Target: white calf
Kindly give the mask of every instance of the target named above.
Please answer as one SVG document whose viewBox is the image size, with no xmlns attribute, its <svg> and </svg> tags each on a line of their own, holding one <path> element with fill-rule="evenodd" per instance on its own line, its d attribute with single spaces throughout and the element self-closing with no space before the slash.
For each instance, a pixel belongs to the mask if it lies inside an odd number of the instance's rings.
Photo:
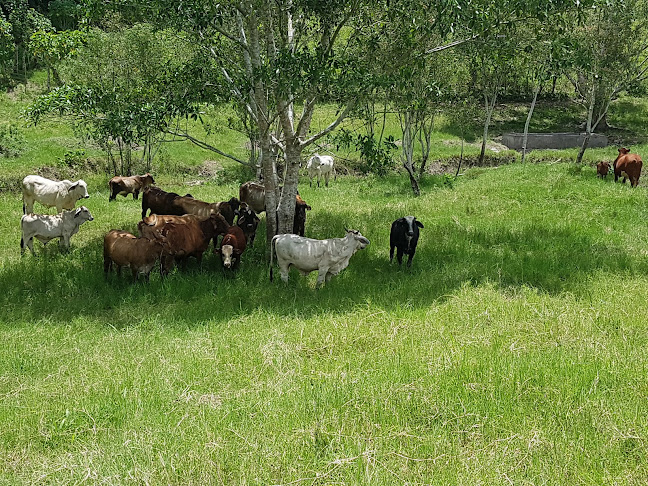
<svg viewBox="0 0 648 486">
<path fill-rule="evenodd" d="M 28 175 L 23 180 L 23 214 L 33 213 L 33 207 L 35 200 L 43 205 L 49 207 L 55 206 L 59 214 L 64 209 L 70 210 L 75 208 L 76 201 L 82 198 L 88 198 L 87 185 L 83 180 L 79 180 L 74 183 L 68 180 L 58 181 L 54 181 L 35 175 Z"/>
<path fill-rule="evenodd" d="M 278 264 L 280 269 L 281 277 L 284 282 L 288 281 L 290 265 L 295 266 L 303 276 L 317 269 L 318 273 L 317 287 L 321 286 L 324 282 L 328 282 L 332 276 L 337 274 L 348 266 L 351 256 L 359 249 L 363 249 L 370 244 L 369 240 L 356 230 L 347 230 L 346 237 L 321 240 L 312 239 L 292 234 L 283 234 L 274 236 L 271 243 L 271 247 L 270 280 L 273 281 L 273 272 L 272 263 L 275 250 Z"/>
<path fill-rule="evenodd" d="M 64 211 L 57 215 L 45 215 L 27 214 L 22 216 L 21 221 L 22 236 L 21 239 L 21 254 L 24 254 L 25 244 L 35 256 L 33 242 L 33 238 L 39 239 L 44 245 L 54 238 L 60 238 L 60 243 L 65 249 L 69 248 L 71 236 L 77 233 L 81 224 L 87 221 L 92 221 L 93 217 L 89 211 L 85 206 L 82 206 L 76 210 Z"/>
<path fill-rule="evenodd" d="M 324 177 L 326 188 L 328 184 L 330 176 L 334 171 L 334 161 L 333 156 L 314 154 L 308 161 L 306 166 L 311 186 L 314 177 L 317 177 L 318 188 L 320 185 L 320 179 Z"/>
</svg>

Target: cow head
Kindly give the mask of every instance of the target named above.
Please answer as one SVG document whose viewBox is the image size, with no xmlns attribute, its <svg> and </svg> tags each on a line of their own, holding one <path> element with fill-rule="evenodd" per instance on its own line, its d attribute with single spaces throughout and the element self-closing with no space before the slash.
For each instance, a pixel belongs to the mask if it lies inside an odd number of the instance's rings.
<svg viewBox="0 0 648 486">
<path fill-rule="evenodd" d="M 357 230 L 352 229 L 348 229 L 344 228 L 347 234 L 347 236 L 351 236 L 358 244 L 358 249 L 363 249 L 367 247 L 370 243 L 370 241 L 365 237 Z"/>
<path fill-rule="evenodd" d="M 248 207 L 246 203 L 242 203 L 240 209 L 238 213 L 237 225 L 247 234 L 255 232 L 260 220 L 254 211 Z"/>
<path fill-rule="evenodd" d="M 228 201 L 227 202 L 236 215 L 240 205 L 240 200 L 235 197 L 233 197 Z"/>
<path fill-rule="evenodd" d="M 213 251 L 216 253 L 220 253 L 223 265 L 225 268 L 230 269 L 234 266 L 239 259 L 242 252 L 236 249 L 231 245 L 226 244 L 221 246 L 221 248 L 217 248 Z"/>
<path fill-rule="evenodd" d="M 82 206 L 76 210 L 74 214 L 74 219 L 78 219 L 80 220 L 80 224 L 86 221 L 91 221 L 94 219 L 90 212 L 85 206 Z"/>
<path fill-rule="evenodd" d="M 147 172 L 144 176 L 143 178 L 144 180 L 144 184 L 146 185 L 155 184 L 155 181 L 153 177 L 150 173 Z"/>
<path fill-rule="evenodd" d="M 79 180 L 68 188 L 68 194 L 76 194 L 77 199 L 86 198 L 90 197 L 87 190 L 87 185 L 84 180 Z"/>
<path fill-rule="evenodd" d="M 622 147 L 618 149 L 618 151 L 620 156 L 623 155 L 627 154 L 631 151 L 630 150 L 624 147 Z"/>
</svg>

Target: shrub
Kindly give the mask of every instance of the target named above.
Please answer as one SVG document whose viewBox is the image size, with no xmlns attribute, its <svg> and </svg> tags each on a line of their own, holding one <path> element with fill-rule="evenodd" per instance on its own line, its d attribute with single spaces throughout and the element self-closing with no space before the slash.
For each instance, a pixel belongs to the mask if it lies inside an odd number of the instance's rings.
<svg viewBox="0 0 648 486">
<path fill-rule="evenodd" d="M 24 137 L 21 131 L 17 126 L 11 124 L 0 126 L 0 155 L 7 157 L 16 157 L 20 155 L 24 149 L 25 143 Z"/>
</svg>

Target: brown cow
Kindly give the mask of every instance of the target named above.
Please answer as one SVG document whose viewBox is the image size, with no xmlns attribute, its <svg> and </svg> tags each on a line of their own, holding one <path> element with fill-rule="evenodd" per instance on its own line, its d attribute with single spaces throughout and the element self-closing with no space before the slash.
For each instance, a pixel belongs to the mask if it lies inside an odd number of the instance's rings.
<svg viewBox="0 0 648 486">
<path fill-rule="evenodd" d="M 304 237 L 305 230 L 306 210 L 312 209 L 298 194 L 296 197 L 296 205 L 293 226 L 293 233 Z"/>
<path fill-rule="evenodd" d="M 122 266 L 130 267 L 132 272 L 134 281 L 137 281 L 139 274 L 143 274 L 147 283 L 149 280 L 150 273 L 156 262 L 165 251 L 166 244 L 166 240 L 163 236 L 155 240 L 151 240 L 144 238 L 139 238 L 127 232 L 113 229 L 104 236 L 104 270 L 106 279 L 114 263 L 116 267 L 117 274 L 120 275 Z"/>
<path fill-rule="evenodd" d="M 138 199 L 139 192 L 155 183 L 154 178 L 148 172 L 144 175 L 128 176 L 115 176 L 108 182 L 110 189 L 109 201 L 115 200 L 117 195 L 127 196 L 129 194 L 133 194 L 133 199 Z"/>
<path fill-rule="evenodd" d="M 146 216 L 147 211 L 150 209 L 150 214 L 185 215 L 184 209 L 175 203 L 176 200 L 183 197 L 188 198 L 193 197 L 189 194 L 184 196 L 171 192 L 167 192 L 155 187 L 148 187 L 143 191 L 142 206 L 142 219 Z"/>
<path fill-rule="evenodd" d="M 631 185 L 633 187 L 637 187 L 642 167 L 642 160 L 640 156 L 636 154 L 630 154 L 628 149 L 623 147 L 618 149 L 619 155 L 615 160 L 613 165 L 615 176 L 615 183 L 623 175 L 623 179 L 622 183 L 626 183 L 626 179 L 630 179 Z"/>
<path fill-rule="evenodd" d="M 609 162 L 603 161 L 597 163 L 597 176 L 600 178 L 606 178 L 610 168 L 610 166 Z"/>
<path fill-rule="evenodd" d="M 246 238 L 242 229 L 238 226 L 231 226 L 223 238 L 220 248 L 215 248 L 214 252 L 221 255 L 222 262 L 224 267 L 229 269 L 236 268 L 240 265 L 240 258 L 246 247 Z"/>
<path fill-rule="evenodd" d="M 216 243 L 216 238 L 220 235 L 224 235 L 229 228 L 226 220 L 219 213 L 214 213 L 205 219 L 200 219 L 193 215 L 186 214 L 182 216 L 170 215 L 152 215 L 144 218 L 138 224 L 138 230 L 141 236 L 150 239 L 159 239 L 161 235 L 167 239 L 168 254 L 162 257 L 162 274 L 168 274 L 173 267 L 174 259 L 182 262 L 183 267 L 186 267 L 187 259 L 191 256 L 195 257 L 200 264 L 203 255 L 212 240 Z"/>
<path fill-rule="evenodd" d="M 233 223 L 235 217 L 238 213 L 240 203 L 238 199 L 233 196 L 230 200 L 217 203 L 216 204 L 218 211 L 225 219 L 231 226 Z"/>
</svg>

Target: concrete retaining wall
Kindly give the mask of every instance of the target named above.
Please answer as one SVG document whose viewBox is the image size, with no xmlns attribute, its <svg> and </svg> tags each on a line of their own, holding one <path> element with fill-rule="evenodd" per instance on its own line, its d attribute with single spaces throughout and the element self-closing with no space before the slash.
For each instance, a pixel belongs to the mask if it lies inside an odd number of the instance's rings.
<svg viewBox="0 0 648 486">
<path fill-rule="evenodd" d="M 527 150 L 540 149 L 563 149 L 579 147 L 582 145 L 585 135 L 584 133 L 528 133 Z M 507 133 L 502 136 L 502 143 L 511 149 L 518 150 L 522 149 L 523 133 Z M 606 147 L 608 143 L 606 135 L 592 134 L 589 143 L 588 147 L 595 148 Z"/>
</svg>

